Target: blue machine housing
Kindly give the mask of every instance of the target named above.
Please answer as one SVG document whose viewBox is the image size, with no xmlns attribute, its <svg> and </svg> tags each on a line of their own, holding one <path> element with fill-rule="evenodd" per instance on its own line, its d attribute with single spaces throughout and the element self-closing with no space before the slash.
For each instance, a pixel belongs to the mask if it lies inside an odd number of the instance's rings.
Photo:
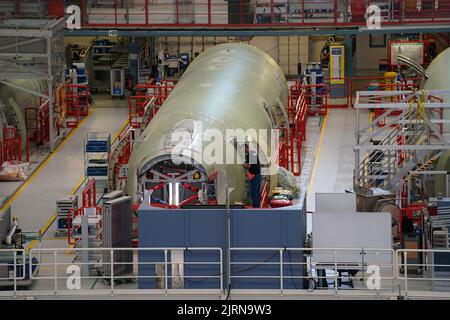
<svg viewBox="0 0 450 320">
<path fill-rule="evenodd" d="M 185 250 L 184 255 L 184 288 L 196 288 L 211 289 L 220 288 L 219 277 L 222 273 L 224 287 L 227 282 L 227 210 L 222 208 L 194 209 L 182 209 L 172 210 L 153 207 L 143 204 L 138 211 L 138 242 L 140 248 L 189 248 L 201 247 L 206 248 L 220 247 L 223 252 L 223 272 L 220 271 L 220 265 L 189 265 L 188 262 L 218 262 L 220 258 L 217 251 L 195 251 Z M 230 209 L 231 229 L 231 248 L 304 248 L 306 238 L 306 215 L 304 202 L 302 205 L 275 209 Z M 249 264 L 240 264 L 231 266 L 231 275 L 240 277 L 231 279 L 231 288 L 236 289 L 280 289 L 280 268 L 279 263 L 280 257 L 279 250 L 267 249 L 260 251 L 232 251 L 231 262 L 249 262 Z M 139 251 L 139 289 L 156 289 L 156 278 L 143 278 L 156 276 L 156 268 L 154 264 L 144 264 L 164 261 L 164 251 Z M 302 276 L 306 273 L 302 264 L 284 265 L 283 272 L 285 276 Z M 304 262 L 303 252 L 293 251 L 283 251 L 283 259 L 285 263 L 295 263 Z M 303 289 L 303 279 L 286 278 L 283 284 L 284 289 Z M 244 276 L 256 276 L 264 278 L 240 278 Z M 199 276 L 214 276 L 219 278 L 202 278 Z M 170 264 L 166 275 L 171 276 Z M 189 278 L 189 276 L 198 276 L 201 278 Z M 170 254 L 166 257 L 170 263 Z M 168 289 L 172 288 L 168 280 Z"/>
</svg>

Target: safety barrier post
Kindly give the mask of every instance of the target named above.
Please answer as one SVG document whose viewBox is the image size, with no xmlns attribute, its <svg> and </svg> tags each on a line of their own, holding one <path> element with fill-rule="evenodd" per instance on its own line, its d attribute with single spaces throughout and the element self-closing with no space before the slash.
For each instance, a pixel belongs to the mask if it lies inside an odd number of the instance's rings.
<svg viewBox="0 0 450 320">
<path fill-rule="evenodd" d="M 164 281 L 165 293 L 167 296 L 168 292 L 168 268 L 167 263 L 168 265 L 167 256 L 167 249 L 165 249 L 164 252 L 164 271 L 163 269 L 164 275 Z"/>
<path fill-rule="evenodd" d="M 114 261 L 113 263 L 114 257 L 114 251 L 112 248 L 110 251 L 111 259 L 110 263 L 111 273 L 111 295 L 115 294 L 114 293 Z"/>
<path fill-rule="evenodd" d="M 14 297 L 16 297 L 17 293 L 17 263 L 16 258 L 17 260 L 17 253 L 15 249 L 13 252 L 14 265 L 13 267 L 14 275 L 13 279 L 14 283 Z M 25 269 L 23 268 L 22 272 L 25 272 Z"/>
<path fill-rule="evenodd" d="M 405 296 L 408 297 L 408 274 L 407 257 L 407 251 L 404 251 L 404 256 L 403 254 L 404 259 L 403 264 L 404 271 L 405 285 Z"/>
<path fill-rule="evenodd" d="M 283 250 L 281 249 L 279 250 L 280 258 L 280 293 L 282 294 L 284 289 L 283 276 L 284 278 L 283 271 L 283 263 L 284 265 L 283 256 Z"/>
<path fill-rule="evenodd" d="M 208 10 L 207 8 L 208 14 L 208 25 L 211 25 L 211 13 L 212 15 L 211 10 L 211 0 L 208 0 Z"/>
<path fill-rule="evenodd" d="M 148 0 L 145 0 L 144 3 L 145 9 L 144 7 L 145 20 L 145 24 L 147 27 L 149 23 L 148 18 L 148 13 L 149 15 L 148 8 Z"/>
<path fill-rule="evenodd" d="M 58 280 L 57 263 L 57 252 L 55 249 L 54 254 L 54 286 L 54 295 L 57 296 L 58 284 L 57 285 Z"/>
<path fill-rule="evenodd" d="M 337 297 L 338 293 L 338 274 L 336 254 L 336 251 L 334 251 L 334 263 L 335 275 L 334 280 L 335 294 Z"/>
<path fill-rule="evenodd" d="M 26 159 L 28 163 L 30 160 L 30 137 L 27 136 L 26 139 Z"/>
</svg>

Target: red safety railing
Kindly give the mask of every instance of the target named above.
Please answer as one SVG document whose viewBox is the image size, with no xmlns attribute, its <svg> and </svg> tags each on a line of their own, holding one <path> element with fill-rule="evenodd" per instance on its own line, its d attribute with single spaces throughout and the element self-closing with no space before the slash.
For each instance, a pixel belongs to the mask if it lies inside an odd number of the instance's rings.
<svg viewBox="0 0 450 320">
<path fill-rule="evenodd" d="M 324 84 L 309 85 L 301 84 L 303 85 L 297 84 L 296 90 L 297 94 L 301 91 L 306 101 L 307 105 L 307 112 L 309 116 L 317 116 L 315 115 L 323 116 L 327 114 L 328 110 L 329 87 L 328 84 L 322 83 Z M 291 91 L 292 93 L 292 86 Z"/>
<path fill-rule="evenodd" d="M 221 1 L 203 0 L 188 3 L 176 0 L 162 2 L 149 0 L 120 1 L 116 0 L 109 3 L 86 0 L 82 0 L 82 22 L 84 27 L 220 27 L 249 27 L 312 26 L 366 26 L 366 8 L 373 4 L 380 5 L 380 1 L 372 0 L 288 0 L 281 2 L 273 0 L 260 0 L 256 1 L 240 0 Z M 391 0 L 381 7 L 382 24 L 389 25 L 443 23 L 450 21 L 450 0 L 434 0 L 418 2 L 411 0 Z"/>
<path fill-rule="evenodd" d="M 172 83 L 165 82 L 161 84 L 139 84 L 135 86 L 136 95 L 129 97 L 129 123 L 132 128 L 140 128 L 142 125 L 142 121 L 146 121 L 144 127 L 148 124 L 155 115 L 174 88 L 174 84 Z M 153 106 L 152 113 L 147 116 L 149 118 L 143 119 L 145 108 L 153 98 Z"/>
<path fill-rule="evenodd" d="M 74 245 L 81 240 L 81 229 L 82 225 L 74 225 L 73 222 L 77 216 L 80 216 L 80 223 L 82 220 L 82 218 L 85 214 L 85 207 L 77 209 L 69 208 L 67 217 L 68 221 L 67 226 L 67 230 L 68 244 Z M 89 207 L 91 208 L 95 208 L 97 217 L 102 215 L 102 207 Z M 96 227 L 101 229 L 102 225 L 102 219 L 100 219 Z M 100 231 L 98 238 L 102 239 L 102 234 Z"/>
<path fill-rule="evenodd" d="M 36 145 L 41 145 L 49 141 L 49 107 L 48 100 L 44 101 L 40 97 L 40 106 L 37 108 L 33 107 L 25 108 L 25 114 L 27 129 L 27 133 L 28 139 L 35 141 Z"/>
<path fill-rule="evenodd" d="M 142 118 L 144 114 L 145 105 L 151 100 L 151 98 L 143 95 L 138 95 L 140 96 L 131 96 L 128 98 L 129 110 L 129 122 L 131 127 L 134 128 L 140 128 L 142 120 Z"/>
<path fill-rule="evenodd" d="M 2 153 L 2 163 L 5 161 L 22 161 L 22 141 L 20 136 L 17 130 L 17 128 L 13 127 L 5 127 L 3 130 Z M 29 156 L 27 153 L 27 159 Z"/>
<path fill-rule="evenodd" d="M 291 159 L 292 153 L 290 141 L 290 137 L 287 134 L 287 128 L 280 128 L 278 153 L 279 165 L 280 166 L 288 170 L 292 169 L 291 168 Z"/>
<path fill-rule="evenodd" d="M 301 165 L 302 147 L 303 143 L 306 139 L 306 126 L 308 110 L 308 102 L 303 92 L 306 87 L 303 89 L 301 84 L 298 82 L 290 87 L 290 93 L 288 103 L 287 112 L 289 119 L 289 136 L 287 133 L 287 128 L 280 128 L 280 140 L 278 152 L 279 165 L 292 172 L 295 176 L 299 176 L 301 173 Z"/>
<path fill-rule="evenodd" d="M 68 209 L 68 224 L 67 222 L 68 230 L 68 243 L 72 245 L 81 239 L 80 234 L 81 222 L 79 226 L 74 226 L 73 223 L 74 219 L 78 216 L 83 216 L 85 213 L 85 209 L 90 208 L 95 208 L 96 212 L 96 215 L 101 215 L 102 211 L 101 207 L 97 207 L 96 183 L 95 178 L 91 178 L 86 185 L 83 190 L 82 195 L 82 207 L 75 209 Z M 102 224 L 101 218 L 97 226 L 101 228 Z M 99 236 L 101 237 L 101 232 Z"/>
<path fill-rule="evenodd" d="M 266 180 L 263 185 L 262 188 L 261 197 L 261 201 L 260 208 L 268 208 L 269 206 L 269 198 L 270 188 L 270 184 L 268 180 Z"/>
<path fill-rule="evenodd" d="M 95 207 L 97 202 L 96 197 L 96 185 L 95 178 L 91 178 L 88 182 L 84 189 L 82 193 L 82 206 L 86 208 L 87 207 Z"/>
<path fill-rule="evenodd" d="M 120 187 L 122 187 L 122 184 L 126 182 L 127 176 L 126 174 L 122 175 L 121 176 L 121 171 L 124 166 L 128 164 L 131 154 L 131 132 L 129 129 L 129 123 L 128 125 L 128 129 L 120 134 L 119 135 L 118 140 L 120 144 L 122 140 L 126 142 L 125 143 L 120 151 L 114 166 L 114 173 L 117 178 L 120 182 Z"/>
<path fill-rule="evenodd" d="M 302 145 L 306 138 L 306 129 L 307 117 L 308 105 L 305 97 L 302 91 L 300 91 L 300 95 L 297 101 L 296 107 L 296 111 L 294 119 L 294 123 L 295 125 L 292 130 L 291 137 L 292 154 L 291 157 L 291 170 L 295 176 L 299 176 L 301 173 L 301 165 Z"/>
<path fill-rule="evenodd" d="M 89 93 L 87 84 L 73 84 L 67 83 L 65 86 L 65 93 L 66 115 L 66 126 L 69 128 L 77 128 L 81 117 L 87 116 L 89 112 Z"/>
</svg>

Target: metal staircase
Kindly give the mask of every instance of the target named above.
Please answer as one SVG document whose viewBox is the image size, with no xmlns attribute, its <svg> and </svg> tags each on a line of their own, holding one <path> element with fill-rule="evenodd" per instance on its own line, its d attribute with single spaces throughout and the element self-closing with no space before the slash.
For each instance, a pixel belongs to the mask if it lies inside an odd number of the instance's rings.
<svg viewBox="0 0 450 320">
<path fill-rule="evenodd" d="M 446 108 L 445 104 L 432 101 L 432 95 L 421 92 L 409 92 L 406 99 L 397 104 L 391 102 L 392 93 L 385 94 L 387 102 L 378 101 L 379 106 L 387 107 L 385 112 L 372 122 L 376 123 L 379 118 L 388 119 L 385 126 L 381 128 L 369 127 L 370 133 L 362 133 L 367 127 L 357 133 L 356 160 L 357 165 L 355 170 L 354 189 L 359 193 L 368 195 L 375 194 L 375 190 L 384 194 L 395 194 L 401 190 L 407 176 L 411 171 L 420 172 L 426 171 L 442 154 L 444 150 L 449 148 L 448 144 L 439 132 L 438 126 L 430 119 L 433 108 Z M 377 93 L 361 92 L 362 96 L 369 99 L 373 104 L 360 103 L 363 99 L 359 99 L 359 103 L 355 104 L 355 108 L 373 106 L 374 96 L 378 99 L 384 94 Z M 431 150 L 437 150 L 437 153 L 427 160 Z M 367 151 L 360 160 L 359 150 Z"/>
<path fill-rule="evenodd" d="M 418 156 L 416 151 L 409 152 L 387 149 L 374 151 L 366 155 L 357 168 L 359 178 L 356 184 L 360 190 L 367 192 L 374 188 L 379 188 L 388 191 L 394 191 L 399 183 L 407 172 L 413 169 L 418 163 Z M 423 124 L 414 123 L 406 126 L 395 125 L 382 140 L 377 143 L 378 146 L 392 146 L 400 144 L 412 144 L 416 145 L 424 142 L 424 138 L 425 129 Z M 417 118 L 417 111 L 410 111 L 403 114 L 401 118 L 405 121 L 410 121 Z"/>
</svg>

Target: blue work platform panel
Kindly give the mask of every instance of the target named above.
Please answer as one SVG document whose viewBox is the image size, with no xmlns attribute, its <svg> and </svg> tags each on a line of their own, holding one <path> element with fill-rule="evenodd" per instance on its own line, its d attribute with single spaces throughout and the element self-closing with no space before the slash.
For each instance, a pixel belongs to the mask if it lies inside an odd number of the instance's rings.
<svg viewBox="0 0 450 320">
<path fill-rule="evenodd" d="M 282 251 L 272 248 L 301 248 L 305 247 L 306 231 L 306 215 L 301 206 L 275 209 L 231 209 L 229 215 L 225 209 L 174 209 L 170 210 L 142 205 L 138 211 L 138 242 L 140 248 L 149 248 L 150 250 L 139 252 L 139 288 L 162 288 L 161 274 L 168 273 L 167 288 L 175 288 L 179 286 L 186 288 L 216 289 L 220 287 L 220 278 L 225 287 L 227 283 L 228 258 L 228 239 L 227 222 L 230 218 L 231 249 L 231 284 L 233 289 L 279 289 L 282 285 L 286 289 L 303 288 L 303 280 L 297 277 L 304 275 L 304 252 L 288 250 Z M 177 251 L 163 248 L 187 248 L 178 252 Z M 281 271 L 285 277 L 282 284 L 280 279 Z M 207 248 L 220 248 L 222 252 L 215 250 Z M 280 266 L 280 258 L 284 263 L 283 267 Z M 198 250 L 189 248 L 204 248 Z M 168 270 L 163 270 L 165 264 Z"/>
</svg>

